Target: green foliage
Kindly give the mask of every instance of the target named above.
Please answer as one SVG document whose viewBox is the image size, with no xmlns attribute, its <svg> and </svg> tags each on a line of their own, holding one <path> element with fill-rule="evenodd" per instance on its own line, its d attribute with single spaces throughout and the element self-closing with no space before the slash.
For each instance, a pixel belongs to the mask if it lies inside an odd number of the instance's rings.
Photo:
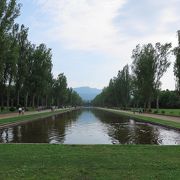
<svg viewBox="0 0 180 180">
<path fill-rule="evenodd" d="M 4 107 L 2 105 L 1 107 L 1 112 L 5 111 L 4 110 Z"/>
<path fill-rule="evenodd" d="M 119 106 L 122 108 L 126 109 L 130 103 L 131 89 L 131 77 L 129 73 L 129 67 L 127 64 L 123 69 L 122 71 L 119 71 L 117 77 L 114 78 L 110 80 L 109 85 L 108 87 L 103 89 L 102 93 L 95 98 L 92 103 L 97 106 Z"/>
<path fill-rule="evenodd" d="M 180 31 L 178 31 L 178 37 L 179 43 L 178 48 L 177 46 L 174 50 L 174 53 L 176 57 L 176 60 L 174 66 L 174 74 L 176 78 L 176 88 L 180 95 Z"/>
<path fill-rule="evenodd" d="M 159 97 L 159 101 L 160 107 L 167 108 L 179 108 L 180 106 L 180 97 L 178 93 L 175 91 L 171 91 L 167 90 L 165 91 L 161 91 Z"/>
<path fill-rule="evenodd" d="M 163 110 L 160 112 L 163 114 L 165 114 L 165 111 Z"/>
<path fill-rule="evenodd" d="M 16 108 L 15 107 L 11 107 L 10 106 L 9 111 L 14 112 L 16 111 Z"/>
<path fill-rule="evenodd" d="M 67 82 L 66 78 L 64 74 L 60 74 L 57 79 L 53 80 L 52 69 L 52 56 L 51 49 L 47 48 L 45 44 L 41 44 L 37 46 L 31 43 L 28 38 L 28 28 L 23 25 L 15 24 L 15 18 L 19 15 L 20 9 L 20 4 L 17 4 L 16 0 L 2 0 L 0 4 L 0 98 L 1 106 L 16 106 L 20 104 L 25 107 L 30 106 L 34 107 L 39 106 L 47 107 L 51 105 L 61 106 L 72 105 L 80 105 L 82 101 L 78 94 L 74 92 L 70 93 L 72 97 L 68 98 L 69 89 L 67 87 Z M 3 101 L 6 100 L 6 103 Z"/>
<path fill-rule="evenodd" d="M 157 114 L 160 112 L 157 110 L 156 110 L 152 113 Z"/>
<path fill-rule="evenodd" d="M 143 100 L 144 102 L 144 108 L 148 107 L 148 109 L 151 109 L 151 103 L 154 95 L 155 96 L 157 97 L 157 106 L 158 108 L 159 89 L 161 85 L 160 81 L 163 75 L 166 71 L 169 66 L 170 66 L 170 62 L 168 61 L 168 57 L 170 52 L 171 44 L 169 44 L 161 45 L 160 43 L 156 43 L 155 47 L 154 48 L 152 44 L 144 45 L 142 48 L 138 45 L 134 51 L 133 49 L 133 53 L 132 57 L 134 61 L 132 67 L 134 84 L 135 86 L 135 90 L 134 94 L 136 93 L 135 97 Z"/>
<path fill-rule="evenodd" d="M 133 62 L 131 66 L 132 68 L 132 74 L 129 73 L 129 65 L 125 66 L 122 71 L 119 71 L 117 76 L 110 80 L 108 87 L 104 88 L 102 93 L 95 98 L 92 102 L 95 106 L 120 107 L 127 110 L 128 106 L 139 107 L 144 107 L 145 111 L 150 111 L 152 102 L 156 97 L 156 105 L 159 109 L 159 101 L 161 81 L 160 81 L 162 77 L 167 70 L 170 65 L 169 58 L 171 44 L 165 43 L 167 44 L 161 45 L 160 43 L 156 43 L 154 47 L 152 44 L 142 45 L 144 46 L 137 45 L 133 51 L 132 56 Z"/>
</svg>

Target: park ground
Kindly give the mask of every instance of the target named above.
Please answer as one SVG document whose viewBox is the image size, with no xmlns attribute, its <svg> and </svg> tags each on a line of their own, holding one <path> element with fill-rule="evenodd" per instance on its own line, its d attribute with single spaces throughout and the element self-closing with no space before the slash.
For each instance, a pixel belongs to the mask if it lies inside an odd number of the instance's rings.
<svg viewBox="0 0 180 180">
<path fill-rule="evenodd" d="M 174 128 L 180 130 L 180 116 L 164 115 L 160 114 L 146 113 L 141 113 L 136 112 L 119 110 L 115 109 L 103 108 L 98 108 L 98 109 L 109 112 L 127 116 L 143 121 L 153 123 L 158 125 L 162 125 L 168 127 Z M 77 108 L 67 108 L 65 109 L 57 109 L 57 110 L 53 112 L 50 110 L 51 109 L 38 112 L 39 111 L 34 111 L 26 112 L 25 115 L 18 115 L 18 113 L 10 113 L 0 114 L 0 127 L 7 127 L 13 125 L 15 125 L 38 119 L 47 117 L 58 114 L 68 112 L 66 111 L 71 111 Z M 174 110 L 176 111 L 171 110 L 167 110 L 164 112 L 171 112 L 179 114 L 180 110 Z"/>
<path fill-rule="evenodd" d="M 131 111 L 127 111 L 107 108 L 98 108 L 99 110 L 106 111 L 117 114 L 131 117 L 136 119 L 137 120 L 151 123 L 159 125 L 161 125 L 172 128 L 179 130 L 180 130 L 180 117 L 176 116 L 162 115 L 158 114 L 146 113 L 141 113 L 135 112 L 135 113 Z"/>
<path fill-rule="evenodd" d="M 0 179 L 4 180 L 35 179 L 52 179 L 54 180 L 58 179 L 91 180 L 98 179 L 102 180 L 111 179 L 131 179 L 136 180 L 153 179 L 160 179 L 164 180 L 169 179 L 178 180 L 180 176 L 180 146 L 166 146 L 144 145 L 87 145 L 89 146 L 81 145 L 61 145 L 39 144 L 0 144 Z M 0 119 L 2 124 L 12 121 L 16 122 L 21 121 L 26 122 L 30 120 L 51 116 L 56 113 L 61 113 L 67 110 L 61 110 L 57 112 L 35 112 L 21 116 L 15 115 L 15 117 L 7 117 L 4 119 Z M 131 112 L 124 112 L 107 109 L 105 109 L 111 112 L 131 116 L 128 113 L 135 115 Z M 174 125 L 178 126 L 180 123 L 172 121 L 162 120 L 162 118 L 160 123 L 166 122 L 173 123 L 170 125 Z M 149 118 L 145 120 L 153 121 L 158 119 L 142 116 L 141 118 Z"/>
<path fill-rule="evenodd" d="M 27 179 L 54 179 L 52 180 L 60 179 L 91 180 L 98 179 L 103 180 L 108 179 L 131 179 L 136 180 L 153 179 L 160 179 L 164 180 L 169 179 L 178 180 L 180 176 L 180 146 L 158 146 L 138 145 L 136 146 L 132 145 L 128 146 L 112 145 L 82 146 L 78 145 L 69 145 L 71 146 L 63 145 L 31 144 L 23 144 L 20 145 L 16 144 L 8 144 L 6 145 L 0 145 L 0 179 L 12 180 Z"/>
<path fill-rule="evenodd" d="M 57 109 L 54 111 L 48 110 L 40 111 L 33 111 L 27 112 L 23 115 L 19 115 L 16 111 L 16 113 L 12 113 L 0 114 L 0 128 L 6 127 L 13 126 L 20 124 L 26 123 L 32 121 L 44 118 L 53 116 L 54 115 L 60 114 L 75 110 L 77 108 L 66 108 L 64 109 Z"/>
</svg>

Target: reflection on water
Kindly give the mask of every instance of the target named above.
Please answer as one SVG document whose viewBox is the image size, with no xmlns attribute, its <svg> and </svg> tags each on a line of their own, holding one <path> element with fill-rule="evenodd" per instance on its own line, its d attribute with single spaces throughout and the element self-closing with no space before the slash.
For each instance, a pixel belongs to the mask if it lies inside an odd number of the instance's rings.
<svg viewBox="0 0 180 180">
<path fill-rule="evenodd" d="M 180 145 L 180 132 L 178 131 L 172 130 L 159 126 L 152 125 L 147 123 L 138 122 L 123 116 L 121 117 L 114 114 L 98 110 L 90 109 L 84 109 L 80 110 L 45 119 L 32 122 L 26 124 L 8 128 L 0 129 L 0 143 L 49 143 L 72 144 L 146 144 L 169 145 Z"/>
</svg>

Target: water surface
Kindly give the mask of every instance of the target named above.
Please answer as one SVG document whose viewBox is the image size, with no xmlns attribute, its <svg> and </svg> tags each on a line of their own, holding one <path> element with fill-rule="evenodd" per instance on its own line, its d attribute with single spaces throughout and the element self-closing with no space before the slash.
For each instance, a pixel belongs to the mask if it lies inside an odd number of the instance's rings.
<svg viewBox="0 0 180 180">
<path fill-rule="evenodd" d="M 168 145 L 180 145 L 180 132 L 175 130 L 159 126 L 154 125 L 147 123 L 138 122 L 130 118 L 99 110 L 91 109 L 84 109 L 55 116 L 35 121 L 13 127 L 6 128 L 4 129 L 0 129 L 0 143 L 48 143 L 71 144 L 145 144 Z"/>
</svg>

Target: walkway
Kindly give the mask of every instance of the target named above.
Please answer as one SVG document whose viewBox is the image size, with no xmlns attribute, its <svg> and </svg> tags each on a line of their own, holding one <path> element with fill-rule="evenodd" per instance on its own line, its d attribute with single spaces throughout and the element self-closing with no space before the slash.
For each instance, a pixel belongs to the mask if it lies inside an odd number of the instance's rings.
<svg viewBox="0 0 180 180">
<path fill-rule="evenodd" d="M 11 118 L 12 117 L 16 117 L 20 116 L 18 112 L 16 112 L 14 113 L 0 114 L 0 120 L 3 119 Z M 49 108 L 48 110 L 36 111 L 28 111 L 23 114 L 26 115 L 37 114 L 47 112 L 51 112 L 51 111 Z"/>
<path fill-rule="evenodd" d="M 180 117 L 169 116 L 163 115 L 154 114 L 146 113 L 141 113 L 141 114 L 136 112 L 135 115 L 147 117 L 150 117 L 163 120 L 167 121 L 171 121 L 180 123 Z M 134 113 L 130 111 L 119 110 L 111 109 L 109 110 L 111 110 L 124 113 L 130 114 L 134 115 Z"/>
</svg>

